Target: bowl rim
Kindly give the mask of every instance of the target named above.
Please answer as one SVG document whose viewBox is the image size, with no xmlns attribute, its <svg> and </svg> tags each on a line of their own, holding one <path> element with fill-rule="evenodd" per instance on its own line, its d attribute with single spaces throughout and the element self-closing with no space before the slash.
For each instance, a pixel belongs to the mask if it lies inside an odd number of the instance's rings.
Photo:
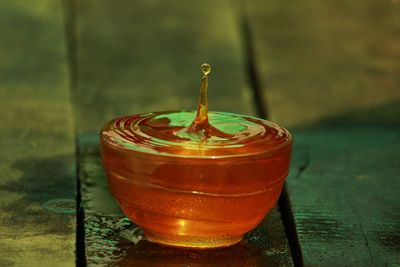
<svg viewBox="0 0 400 267">
<path fill-rule="evenodd" d="M 188 155 L 176 154 L 160 152 L 143 151 L 137 150 L 130 148 L 123 148 L 114 144 L 110 142 L 105 138 L 103 133 L 108 125 L 114 121 L 125 117 L 129 117 L 152 113 L 159 113 L 157 112 L 151 112 L 129 115 L 119 116 L 113 119 L 108 122 L 101 128 L 100 133 L 100 141 L 101 147 L 104 143 L 106 144 L 114 149 L 135 154 L 144 155 L 163 158 L 196 159 L 212 160 L 219 159 L 244 158 L 254 157 L 261 156 L 268 156 L 269 154 L 273 154 L 277 151 L 287 146 L 290 147 L 292 146 L 294 139 L 293 135 L 285 128 L 275 123 L 265 119 L 259 118 L 252 116 L 232 113 L 226 112 L 214 111 L 210 111 L 210 113 L 221 113 L 237 115 L 256 119 L 268 122 L 274 124 L 281 129 L 288 135 L 286 141 L 268 150 L 262 150 L 255 152 L 237 154 L 215 155 Z M 161 111 L 162 113 L 169 112 L 179 112 L 176 110 L 171 110 L 167 111 Z M 190 110 L 180 110 L 183 111 L 192 111 Z"/>
</svg>

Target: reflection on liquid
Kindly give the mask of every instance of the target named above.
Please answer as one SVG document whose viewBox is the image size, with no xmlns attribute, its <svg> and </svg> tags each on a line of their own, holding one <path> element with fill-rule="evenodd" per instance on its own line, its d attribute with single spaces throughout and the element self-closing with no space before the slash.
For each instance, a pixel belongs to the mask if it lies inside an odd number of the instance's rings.
<svg viewBox="0 0 400 267">
<path fill-rule="evenodd" d="M 178 220 L 179 228 L 179 234 L 180 234 L 184 235 L 186 230 L 186 221 L 182 219 L 180 219 Z"/>
</svg>

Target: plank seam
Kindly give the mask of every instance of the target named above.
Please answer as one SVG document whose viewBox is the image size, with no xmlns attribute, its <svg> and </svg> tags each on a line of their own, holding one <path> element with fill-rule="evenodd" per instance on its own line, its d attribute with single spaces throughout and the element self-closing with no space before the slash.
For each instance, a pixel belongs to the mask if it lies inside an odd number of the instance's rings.
<svg viewBox="0 0 400 267">
<path fill-rule="evenodd" d="M 247 75 L 251 90 L 253 91 L 253 100 L 257 110 L 257 115 L 263 118 L 268 118 L 269 116 L 268 107 L 263 93 L 262 86 L 257 70 L 257 66 L 254 45 L 252 41 L 252 35 L 244 4 L 238 1 L 234 4 L 238 6 L 239 11 L 238 13 L 240 25 L 242 40 L 244 47 L 244 52 L 246 59 Z M 283 224 L 288 241 L 292 259 L 295 266 L 303 266 L 303 259 L 301 249 L 298 238 L 291 206 L 286 186 L 285 184 L 278 202 L 278 207 L 280 211 Z M 304 165 L 299 167 L 299 177 L 309 164 L 309 159 Z"/>
<path fill-rule="evenodd" d="M 246 68 L 248 80 L 251 89 L 253 93 L 253 101 L 256 107 L 257 115 L 263 118 L 269 117 L 267 106 L 267 104 L 264 99 L 263 94 L 261 89 L 262 87 L 257 70 L 256 71 L 255 55 L 254 46 L 252 42 L 251 33 L 247 18 L 244 14 L 240 14 L 240 28 L 242 33 L 242 37 L 244 48 L 244 53 L 246 60 Z"/>
<path fill-rule="evenodd" d="M 73 116 L 76 118 L 75 94 L 77 86 L 77 66 L 76 43 L 77 39 L 76 34 L 76 0 L 61 0 L 63 5 L 64 21 L 66 42 L 67 58 L 69 77 L 69 86 L 71 94 L 70 102 L 73 109 Z M 79 176 L 80 170 L 79 159 L 80 151 L 78 143 L 76 120 L 75 118 L 75 125 L 74 129 L 75 141 L 76 177 L 76 245 L 75 258 L 76 266 L 86 266 L 85 243 L 84 214 L 84 210 L 81 204 L 82 203 L 81 184 Z"/>
</svg>

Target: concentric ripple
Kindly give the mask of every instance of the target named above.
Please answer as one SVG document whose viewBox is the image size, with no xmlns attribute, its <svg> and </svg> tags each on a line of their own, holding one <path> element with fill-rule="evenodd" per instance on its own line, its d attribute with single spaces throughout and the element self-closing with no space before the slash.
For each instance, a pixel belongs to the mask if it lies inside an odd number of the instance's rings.
<svg viewBox="0 0 400 267">
<path fill-rule="evenodd" d="M 132 150 L 140 152 L 173 156 L 204 157 L 221 157 L 239 156 L 253 154 L 257 154 L 277 149 L 291 141 L 291 136 L 288 131 L 269 121 L 258 119 L 253 117 L 221 112 L 209 112 L 208 116 L 210 124 L 207 129 L 197 132 L 190 131 L 190 126 L 197 113 L 194 111 L 174 111 L 170 112 L 157 112 L 117 118 L 107 124 L 102 130 L 102 139 L 116 148 Z"/>
</svg>

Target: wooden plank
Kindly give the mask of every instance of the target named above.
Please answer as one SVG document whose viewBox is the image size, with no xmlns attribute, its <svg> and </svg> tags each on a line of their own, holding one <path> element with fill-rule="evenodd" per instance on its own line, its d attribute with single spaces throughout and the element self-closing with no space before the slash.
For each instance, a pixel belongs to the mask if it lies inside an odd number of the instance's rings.
<svg viewBox="0 0 400 267">
<path fill-rule="evenodd" d="M 298 127 L 337 114 L 358 109 L 379 106 L 399 97 L 399 35 L 394 33 L 399 29 L 399 9 L 395 1 L 365 1 L 361 4 L 342 0 L 316 3 L 310 0 L 285 5 L 278 1 L 263 2 L 251 0 L 246 5 L 251 31 L 253 36 L 258 68 L 267 103 L 270 110 L 271 119 L 289 127 Z"/>
<path fill-rule="evenodd" d="M 82 195 L 85 212 L 85 232 L 86 257 L 89 265 L 110 262 L 121 265 L 143 261 L 149 264 L 159 258 L 167 257 L 170 262 L 176 257 L 183 263 L 187 262 L 190 253 L 180 250 L 169 251 L 153 245 L 145 249 L 132 243 L 119 236 L 135 232 L 136 228 L 123 217 L 119 209 L 109 194 L 98 154 L 98 140 L 97 134 L 103 124 L 115 116 L 160 110 L 183 109 L 195 109 L 200 78 L 199 65 L 205 61 L 213 65 L 209 94 L 211 110 L 220 110 L 248 114 L 253 114 L 250 91 L 245 80 L 242 50 L 233 14 L 228 1 L 203 1 L 198 4 L 179 1 L 141 1 L 118 3 L 114 1 L 91 1 L 77 2 L 77 85 L 76 98 L 78 130 L 80 134 L 80 175 L 82 183 Z M 289 250 L 279 213 L 275 208 L 267 222 L 267 226 L 260 228 L 249 244 L 262 238 L 267 239 L 243 252 L 254 256 L 252 260 L 263 262 L 273 262 L 277 265 L 292 266 Z"/>
<path fill-rule="evenodd" d="M 400 218 L 398 189 L 400 185 L 399 178 L 399 162 L 400 142 L 398 136 L 400 127 L 365 123 L 350 119 L 346 115 L 335 117 L 326 123 L 321 123 L 309 128 L 295 131 L 298 142 L 295 147 L 295 157 L 292 175 L 288 179 L 288 187 L 296 224 L 305 262 L 310 265 L 330 264 L 341 262 L 347 265 L 378 266 L 390 266 L 400 264 Z M 371 111 L 365 110 L 363 114 L 367 117 Z M 379 112 L 387 106 L 378 108 Z M 357 126 L 349 127 L 354 122 Z"/>
<path fill-rule="evenodd" d="M 212 84 L 209 92 L 210 110 L 222 110 L 252 115 L 251 96 L 243 70 L 240 40 L 235 27 L 235 23 L 226 0 L 219 2 L 205 1 L 197 5 L 177 1 L 139 1 L 134 4 L 127 2 L 117 4 L 113 1 L 104 1 L 100 3 L 93 1 L 77 2 L 78 54 L 78 77 L 79 89 L 77 95 L 78 106 L 87 108 L 78 109 L 78 128 L 79 132 L 98 131 L 106 121 L 121 115 L 141 113 L 160 110 L 193 109 L 196 105 L 197 93 L 199 85 L 199 67 L 204 61 L 213 65 Z M 219 12 L 228 12 L 224 17 Z"/>
<path fill-rule="evenodd" d="M 305 265 L 316 266 L 344 265 L 355 266 L 391 266 L 400 264 L 400 231 L 399 189 L 400 162 L 398 156 L 400 149 L 399 131 L 400 127 L 400 64 L 399 35 L 393 34 L 400 30 L 400 10 L 394 1 L 364 1 L 360 3 L 344 1 L 325 1 L 320 3 L 305 1 L 285 5 L 278 1 L 271 1 L 262 4 L 257 1 L 247 1 L 246 10 L 254 40 L 255 51 L 264 93 L 269 104 L 272 117 L 278 122 L 291 126 L 295 137 L 295 143 L 291 174 L 287 183 L 295 223 Z"/>
<path fill-rule="evenodd" d="M 0 90 L 0 120 L 1 124 L 0 141 L 0 266 L 75 266 L 75 146 L 73 136 L 73 117 L 71 113 L 62 7 L 61 1 L 46 0 L 34 1 L 25 1 L 5 0 L 0 2 L 0 73 L 1 77 Z"/>
</svg>

